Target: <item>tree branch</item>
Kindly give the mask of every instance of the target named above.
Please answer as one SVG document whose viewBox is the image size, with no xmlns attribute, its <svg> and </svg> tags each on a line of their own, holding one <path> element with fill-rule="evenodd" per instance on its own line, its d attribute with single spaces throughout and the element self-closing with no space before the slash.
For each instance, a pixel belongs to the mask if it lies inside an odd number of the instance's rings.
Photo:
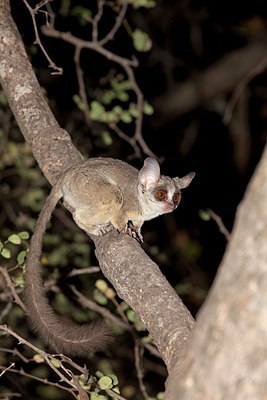
<svg viewBox="0 0 267 400">
<path fill-rule="evenodd" d="M 162 354 L 167 366 L 171 367 L 177 359 L 185 342 L 190 335 L 193 324 L 193 319 L 173 289 L 167 282 L 157 267 L 144 252 L 136 240 L 126 235 L 111 233 L 95 240 L 99 261 L 105 275 L 113 284 L 122 298 L 126 300 L 141 317 L 144 323 L 153 335 L 155 342 Z M 33 73 L 20 37 L 16 27 L 10 16 L 9 4 L 7 0 L 0 0 L 0 52 L 1 56 L 0 67 L 0 80 L 14 114 L 25 138 L 32 147 L 32 151 L 45 175 L 53 184 L 58 175 L 73 164 L 81 161 L 82 157 L 78 151 L 73 145 L 68 134 L 60 128 L 42 96 L 39 85 Z M 133 62 L 124 60 L 130 64 Z"/>
<path fill-rule="evenodd" d="M 58 175 L 73 164 L 79 162 L 83 159 L 81 155 L 73 145 L 69 134 L 64 130 L 60 128 L 45 100 L 41 92 L 40 87 L 27 56 L 25 49 L 16 26 L 10 14 L 10 9 L 9 2 L 5 0 L 0 0 L 0 69 L 0 81 L 10 106 L 25 139 L 30 144 L 34 156 L 43 172 L 49 181 L 53 184 L 57 179 Z"/>
<path fill-rule="evenodd" d="M 95 240 L 96 248 L 96 254 L 99 260 L 101 269 L 104 274 L 113 285 L 118 295 L 122 298 L 137 312 L 150 333 L 168 368 L 171 369 L 173 364 L 180 359 L 181 351 L 193 328 L 194 321 L 191 315 L 173 289 L 162 274 L 157 266 L 144 252 L 137 241 L 126 235 L 111 233 Z"/>
<path fill-rule="evenodd" d="M 154 105 L 157 113 L 160 115 L 160 122 L 165 123 L 174 119 L 192 110 L 215 97 L 216 96 L 230 92 L 245 78 L 248 84 L 247 76 L 252 77 L 255 75 L 250 71 L 258 71 L 257 64 L 266 63 L 267 44 L 265 36 L 263 40 L 259 40 L 251 43 L 243 48 L 237 50 L 227 55 L 203 71 L 198 73 L 190 79 L 178 85 L 174 85 L 171 91 L 167 92 L 156 100 Z"/>
</svg>

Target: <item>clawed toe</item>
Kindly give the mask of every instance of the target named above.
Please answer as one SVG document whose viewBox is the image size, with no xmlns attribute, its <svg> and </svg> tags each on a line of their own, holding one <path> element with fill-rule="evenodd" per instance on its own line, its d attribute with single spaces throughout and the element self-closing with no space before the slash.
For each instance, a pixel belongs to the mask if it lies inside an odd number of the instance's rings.
<svg viewBox="0 0 267 400">
<path fill-rule="evenodd" d="M 143 243 L 143 238 L 139 230 L 130 222 L 125 227 L 118 229 L 118 232 L 121 233 L 125 233 L 132 237 L 141 243 Z"/>
</svg>

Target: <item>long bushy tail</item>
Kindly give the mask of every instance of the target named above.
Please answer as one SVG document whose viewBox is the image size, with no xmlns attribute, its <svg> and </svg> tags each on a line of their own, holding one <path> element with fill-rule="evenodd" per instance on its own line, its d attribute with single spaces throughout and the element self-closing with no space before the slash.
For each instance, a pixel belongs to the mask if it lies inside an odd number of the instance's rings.
<svg viewBox="0 0 267 400">
<path fill-rule="evenodd" d="M 104 348 L 111 339 L 111 332 L 102 320 L 94 322 L 89 324 L 79 325 L 64 319 L 56 315 L 47 300 L 42 279 L 40 260 L 42 249 L 43 236 L 52 213 L 61 196 L 60 189 L 57 184 L 51 191 L 39 216 L 31 242 L 29 252 L 27 259 L 27 266 L 25 276 L 25 300 L 28 317 L 32 328 L 46 345 L 53 351 L 71 356 L 81 356 Z"/>
</svg>

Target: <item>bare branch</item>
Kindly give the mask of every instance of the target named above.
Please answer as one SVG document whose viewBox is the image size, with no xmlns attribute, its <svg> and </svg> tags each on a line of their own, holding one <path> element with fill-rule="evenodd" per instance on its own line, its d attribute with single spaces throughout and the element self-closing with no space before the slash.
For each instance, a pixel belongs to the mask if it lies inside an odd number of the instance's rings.
<svg viewBox="0 0 267 400">
<path fill-rule="evenodd" d="M 209 209 L 207 210 L 211 217 L 217 224 L 221 233 L 225 236 L 226 240 L 229 241 L 231 236 L 230 232 L 227 229 L 222 221 L 221 217 L 214 212 L 213 210 Z"/>
<path fill-rule="evenodd" d="M 234 91 L 234 92 L 231 98 L 226 107 L 223 120 L 225 124 L 229 124 L 232 117 L 233 111 L 236 105 L 236 104 L 250 81 L 265 70 L 267 66 L 267 56 L 265 56 L 259 63 L 252 68 L 238 84 Z"/>
<path fill-rule="evenodd" d="M 45 100 L 42 93 L 38 82 L 33 72 L 20 36 L 16 26 L 11 18 L 9 2 L 6 0 L 0 0 L 0 51 L 1 55 L 0 64 L 0 82 L 4 90 L 14 115 L 25 138 L 32 148 L 33 154 L 47 178 L 51 183 L 55 182 L 60 174 L 74 163 L 80 162 L 83 158 L 72 143 L 69 134 L 60 128 Z"/>
<path fill-rule="evenodd" d="M 120 11 L 117 17 L 116 16 L 116 21 L 114 25 L 108 34 L 102 39 L 97 42 L 102 46 L 104 46 L 108 41 L 113 40 L 116 33 L 121 26 L 127 10 L 128 5 L 127 1 L 123 1 L 125 2 L 122 2 Z"/>
<path fill-rule="evenodd" d="M 40 9 L 44 5 L 51 0 L 47 0 L 43 1 L 35 6 L 35 8 L 32 8 L 26 0 L 22 0 L 29 11 L 31 16 L 35 34 L 35 44 L 38 44 L 49 63 L 49 67 L 55 70 L 51 73 L 53 74 L 60 74 L 60 76 L 63 72 L 63 69 L 55 64 L 49 56 L 47 52 L 44 47 L 40 38 L 38 29 L 35 16 Z"/>
<path fill-rule="evenodd" d="M 18 295 L 14 286 L 6 269 L 0 266 L 0 272 L 1 272 L 3 276 L 6 281 L 7 285 L 10 289 L 13 296 L 16 302 L 22 309 L 22 310 L 26 311 L 24 303 L 21 300 Z"/>
<path fill-rule="evenodd" d="M 83 76 L 80 66 L 79 60 L 81 49 L 91 49 L 101 54 L 111 61 L 115 62 L 123 68 L 127 75 L 137 99 L 137 116 L 135 122 L 135 133 L 132 139 L 126 139 L 127 135 L 123 134 L 119 128 L 114 129 L 115 124 L 112 124 L 112 129 L 116 131 L 116 133 L 120 132 L 120 137 L 124 137 L 127 142 L 133 146 L 136 154 L 138 153 L 136 144 L 137 142 L 146 155 L 156 157 L 154 153 L 150 150 L 145 141 L 142 134 L 143 115 L 144 99 L 143 94 L 136 81 L 133 68 L 138 66 L 138 61 L 134 58 L 131 60 L 124 58 L 113 53 L 103 47 L 103 43 L 107 43 L 110 33 L 105 37 L 104 41 L 97 41 L 98 34 L 97 29 L 100 15 L 102 15 L 103 9 L 103 5 L 101 1 L 99 4 L 99 9 L 97 14 L 93 20 L 93 39 L 91 42 L 78 38 L 67 32 L 61 32 L 57 30 L 52 26 L 49 27 L 43 26 L 42 30 L 47 36 L 61 39 L 75 46 L 75 63 L 80 95 L 85 107 L 85 116 L 88 121 L 89 109 L 84 83 Z M 119 21 L 123 18 L 126 11 L 126 7 L 122 7 L 123 12 L 120 14 Z M 118 28 L 116 25 L 116 31 Z"/>
<path fill-rule="evenodd" d="M 20 336 L 5 325 L 0 325 L 0 331 L 2 331 L 12 336 L 17 339 L 20 344 L 24 344 L 43 357 L 43 358 L 52 370 L 57 374 L 59 378 L 73 388 L 77 389 L 76 385 L 65 377 L 60 371 L 60 369 L 55 367 L 51 359 L 53 359 L 53 356 L 49 355 L 44 351 L 35 346 L 22 337 Z"/>
<path fill-rule="evenodd" d="M 204 103 L 209 101 L 216 96 L 230 92 L 237 86 L 252 69 L 258 70 L 258 64 L 265 63 L 267 48 L 266 38 L 250 43 L 245 47 L 232 52 L 221 59 L 203 71 L 197 74 L 185 82 L 173 86 L 171 90 L 157 99 L 154 105 L 156 110 L 160 117 L 159 123 L 170 121 L 198 107 Z M 243 82 L 246 84 L 246 78 Z"/>
</svg>

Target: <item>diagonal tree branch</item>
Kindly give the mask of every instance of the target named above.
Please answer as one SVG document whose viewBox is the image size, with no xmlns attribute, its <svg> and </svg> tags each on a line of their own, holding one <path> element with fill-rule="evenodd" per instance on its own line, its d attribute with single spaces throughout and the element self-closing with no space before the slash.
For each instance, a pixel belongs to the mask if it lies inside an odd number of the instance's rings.
<svg viewBox="0 0 267 400">
<path fill-rule="evenodd" d="M 16 26 L 11 16 L 9 2 L 4 0 L 0 0 L 0 31 L 1 35 L 0 40 L 0 81 L 10 106 L 25 139 L 30 144 L 33 154 L 44 174 L 51 183 L 55 182 L 58 175 L 73 164 L 82 160 L 82 156 L 74 146 L 68 133 L 60 128 L 45 100 L 40 89 L 40 87 L 27 56 L 24 46 Z"/>
<path fill-rule="evenodd" d="M 96 249 L 100 264 L 107 278 L 111 281 L 121 297 L 125 299 L 141 317 L 144 323 L 153 334 L 155 342 L 169 368 L 176 362 L 185 341 L 190 337 L 193 324 L 193 318 L 156 266 L 149 258 L 135 240 L 125 235 L 111 233 L 96 239 Z M 56 181 L 57 176 L 73 164 L 82 161 L 82 156 L 73 145 L 67 132 L 60 128 L 43 97 L 38 83 L 27 58 L 25 50 L 19 34 L 10 14 L 9 2 L 5 0 L 0 0 L 0 81 L 15 117 L 26 140 L 31 146 L 34 155 L 45 175 L 52 184 Z"/>
<path fill-rule="evenodd" d="M 266 65 L 267 46 L 266 41 L 266 34 L 264 37 L 255 41 L 240 49 L 234 51 L 226 55 L 221 59 L 204 70 L 196 74 L 190 79 L 180 84 L 175 85 L 167 92 L 156 100 L 154 105 L 160 117 L 160 123 L 166 123 L 204 104 L 219 95 L 228 93 L 235 89 L 244 79 L 246 85 L 256 74 L 261 72 Z M 229 124 L 229 114 L 227 117 Z M 230 110 L 228 108 L 228 115 Z"/>
</svg>

